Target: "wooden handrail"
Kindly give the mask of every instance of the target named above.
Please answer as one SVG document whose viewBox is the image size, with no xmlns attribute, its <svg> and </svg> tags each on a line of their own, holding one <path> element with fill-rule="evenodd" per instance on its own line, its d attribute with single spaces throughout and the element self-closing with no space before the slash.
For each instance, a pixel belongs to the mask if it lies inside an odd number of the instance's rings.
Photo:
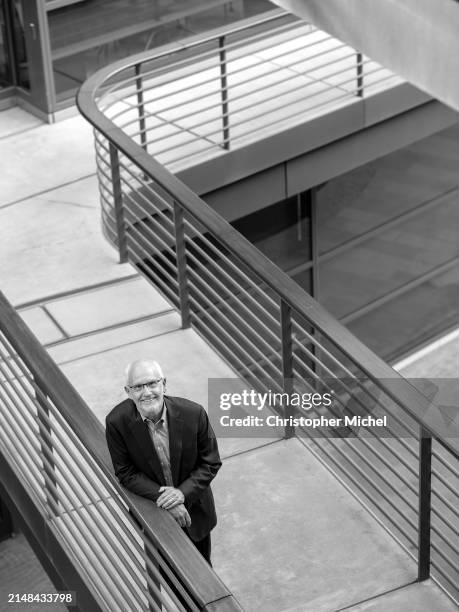
<svg viewBox="0 0 459 612">
<path fill-rule="evenodd" d="M 140 65 L 144 62 L 163 57 L 188 47 L 186 42 L 179 44 L 169 45 L 159 53 L 141 53 L 113 64 L 92 75 L 81 87 L 77 95 L 77 105 L 82 115 L 140 169 L 142 173 L 151 177 L 190 215 L 220 241 L 225 248 L 264 283 L 273 290 L 280 300 L 301 316 L 305 317 L 316 329 L 338 347 L 343 354 L 356 364 L 369 379 L 374 382 L 395 402 L 399 405 L 427 431 L 455 455 L 459 457 L 459 426 L 452 421 L 448 424 L 439 410 L 433 407 L 431 401 L 407 380 L 371 351 L 283 271 L 263 254 L 195 193 L 145 151 L 100 111 L 96 102 L 97 95 L 103 92 L 104 83 L 127 69 Z M 195 47 L 199 41 L 194 37 L 189 46 Z M 221 34 L 220 30 L 212 35 L 216 41 Z M 200 41 L 209 42 L 208 36 Z"/>
<path fill-rule="evenodd" d="M 129 492 L 119 484 L 113 473 L 112 465 L 105 439 L 104 429 L 83 399 L 61 371 L 0 290 L 0 330 L 28 368 L 35 379 L 40 381 L 41 390 L 47 395 L 82 442 L 89 453 L 122 499 L 130 509 L 137 522 L 148 535 L 152 542 L 160 548 L 163 557 L 167 560 L 202 610 L 212 609 L 217 612 L 238 611 L 243 610 L 224 584 L 207 563 L 170 515 L 156 507 L 151 501 Z"/>
</svg>

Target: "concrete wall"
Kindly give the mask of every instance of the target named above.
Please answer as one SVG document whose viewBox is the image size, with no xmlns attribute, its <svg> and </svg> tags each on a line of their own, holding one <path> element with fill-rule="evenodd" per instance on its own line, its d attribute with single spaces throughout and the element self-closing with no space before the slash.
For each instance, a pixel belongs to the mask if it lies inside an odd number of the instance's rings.
<svg viewBox="0 0 459 612">
<path fill-rule="evenodd" d="M 455 0 L 272 0 L 275 4 L 300 16 L 356 48 L 426 92 L 459 111 L 459 2 Z"/>
</svg>

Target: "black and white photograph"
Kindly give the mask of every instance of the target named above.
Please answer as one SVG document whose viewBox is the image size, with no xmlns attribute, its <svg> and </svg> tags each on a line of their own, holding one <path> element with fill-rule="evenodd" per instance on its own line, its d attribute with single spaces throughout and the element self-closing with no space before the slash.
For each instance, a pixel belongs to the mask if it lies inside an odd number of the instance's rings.
<svg viewBox="0 0 459 612">
<path fill-rule="evenodd" d="M 458 612 L 459 608 L 459 0 L 0 0 L 0 612 Z"/>
</svg>

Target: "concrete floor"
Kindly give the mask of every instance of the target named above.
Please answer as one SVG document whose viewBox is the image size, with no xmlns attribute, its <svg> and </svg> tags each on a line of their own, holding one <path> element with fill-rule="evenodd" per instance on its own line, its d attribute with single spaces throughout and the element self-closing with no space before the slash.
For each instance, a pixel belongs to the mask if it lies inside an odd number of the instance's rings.
<svg viewBox="0 0 459 612">
<path fill-rule="evenodd" d="M 214 488 L 219 501 L 220 523 L 215 532 L 215 567 L 248 611 L 277 612 L 281 610 L 301 610 L 315 612 L 329 612 L 410 582 L 415 578 L 413 564 L 366 511 L 304 447 L 298 439 L 282 441 L 227 459 Z"/>
<path fill-rule="evenodd" d="M 400 612 L 453 612 L 457 610 L 457 606 L 450 600 L 446 599 L 436 585 L 431 581 L 427 581 L 423 583 L 410 585 L 387 594 L 382 597 L 378 597 L 346 609 L 349 612 L 387 612 L 388 610 Z"/>
<path fill-rule="evenodd" d="M 90 135 L 83 121 L 76 117 L 51 126 L 38 124 L 24 112 L 14 109 L 0 114 L 0 155 L 4 168 L 0 180 L 0 223 L 2 238 L 0 242 L 1 288 L 44 343 L 59 365 L 101 420 L 112 405 L 123 397 L 123 370 L 126 362 L 143 355 L 153 355 L 163 363 L 171 394 L 185 395 L 207 405 L 207 377 L 233 377 L 232 371 L 193 330 L 181 330 L 178 315 L 128 264 L 118 265 L 116 253 L 100 235 L 97 192 Z M 238 440 L 221 440 L 224 465 L 214 487 L 221 522 L 214 532 L 214 568 L 248 611 L 330 612 L 354 605 L 355 610 L 378 610 L 384 608 L 360 606 L 379 605 L 385 600 L 384 592 L 407 586 L 415 577 L 415 565 L 385 532 L 298 441 L 250 439 Z M 448 600 L 434 587 L 417 586 L 403 592 L 418 607 L 401 607 L 396 595 L 389 595 L 384 610 L 450 610 Z M 14 572 L 15 582 L 11 585 L 11 562 L 0 566 L 0 587 L 27 591 L 32 583 L 24 565 Z M 36 589 L 50 588 L 38 569 L 33 581 Z M 26 548 L 22 548 L 25 560 L 33 558 Z M 31 155 L 34 168 L 28 172 Z"/>
<path fill-rule="evenodd" d="M 43 605 L 36 603 L 20 603 L 8 604 L 8 593 L 51 593 L 55 591 L 54 587 L 44 572 L 38 560 L 32 552 L 25 536 L 19 533 L 16 537 L 0 542 L 0 612 L 40 612 L 44 609 Z M 64 612 L 67 608 L 59 604 L 53 605 L 52 609 L 56 612 Z"/>
</svg>

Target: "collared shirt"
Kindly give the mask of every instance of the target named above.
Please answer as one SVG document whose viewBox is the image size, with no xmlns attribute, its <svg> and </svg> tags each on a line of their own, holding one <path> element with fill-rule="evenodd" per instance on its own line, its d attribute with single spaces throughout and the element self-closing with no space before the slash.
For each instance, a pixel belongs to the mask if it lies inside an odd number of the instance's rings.
<svg viewBox="0 0 459 612">
<path fill-rule="evenodd" d="M 142 417 L 148 428 L 149 433 L 161 465 L 166 485 L 170 486 L 174 486 L 173 484 L 170 461 L 169 435 L 168 428 L 167 412 L 165 403 L 164 402 L 162 412 L 158 420 L 155 422 L 141 414 Z"/>
</svg>

